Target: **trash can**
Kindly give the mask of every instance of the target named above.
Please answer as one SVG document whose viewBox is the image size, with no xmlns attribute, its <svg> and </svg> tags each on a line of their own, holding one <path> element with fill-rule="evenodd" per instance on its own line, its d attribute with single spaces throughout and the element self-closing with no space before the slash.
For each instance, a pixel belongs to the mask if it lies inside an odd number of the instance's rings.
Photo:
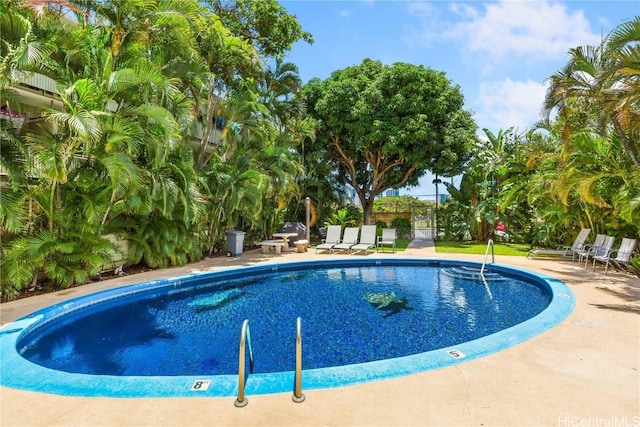
<svg viewBox="0 0 640 427">
<path fill-rule="evenodd" d="M 238 256 L 242 255 L 243 249 L 243 244 L 245 232 L 241 231 L 237 231 L 233 230 L 235 231 L 230 231 L 226 232 L 227 242 L 227 256 Z"/>
</svg>

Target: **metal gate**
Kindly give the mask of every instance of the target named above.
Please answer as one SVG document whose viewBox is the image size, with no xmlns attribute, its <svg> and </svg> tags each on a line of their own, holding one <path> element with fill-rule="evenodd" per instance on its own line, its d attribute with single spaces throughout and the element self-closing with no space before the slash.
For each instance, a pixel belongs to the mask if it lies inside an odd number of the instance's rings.
<svg viewBox="0 0 640 427">
<path fill-rule="evenodd" d="M 431 239 L 435 237 L 435 229 L 436 225 L 435 210 L 433 207 L 425 207 L 427 208 L 413 209 L 412 214 L 412 238 L 429 238 Z"/>
</svg>

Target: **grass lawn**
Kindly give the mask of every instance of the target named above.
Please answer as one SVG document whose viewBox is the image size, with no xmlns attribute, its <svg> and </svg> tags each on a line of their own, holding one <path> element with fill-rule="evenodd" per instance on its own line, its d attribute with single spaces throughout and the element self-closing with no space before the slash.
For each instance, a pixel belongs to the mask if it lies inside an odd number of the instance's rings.
<svg viewBox="0 0 640 427">
<path fill-rule="evenodd" d="M 482 255 L 485 254 L 487 242 L 473 242 L 467 241 L 463 242 L 455 241 L 435 241 L 436 252 L 445 253 L 476 254 Z M 494 251 L 495 255 L 524 256 L 529 252 L 530 246 L 526 244 L 519 244 L 494 242 Z M 412 239 L 396 239 L 396 249 L 399 253 L 405 251 Z M 320 242 L 312 242 L 311 247 L 315 247 Z M 390 247 L 385 247 L 383 251 L 391 251 Z"/>
<path fill-rule="evenodd" d="M 411 242 L 411 239 L 396 239 L 396 251 L 404 251 Z M 387 245 L 384 249 L 384 250 L 389 251 L 391 250 Z"/>
<path fill-rule="evenodd" d="M 436 252 L 445 253 L 477 254 L 481 255 L 485 254 L 487 246 L 487 242 L 475 242 L 467 241 L 463 242 L 455 241 L 436 241 L 435 244 L 436 248 Z M 530 246 L 526 244 L 519 244 L 495 242 L 494 245 L 494 251 L 495 255 L 520 256 L 526 256 L 530 248 Z"/>
</svg>

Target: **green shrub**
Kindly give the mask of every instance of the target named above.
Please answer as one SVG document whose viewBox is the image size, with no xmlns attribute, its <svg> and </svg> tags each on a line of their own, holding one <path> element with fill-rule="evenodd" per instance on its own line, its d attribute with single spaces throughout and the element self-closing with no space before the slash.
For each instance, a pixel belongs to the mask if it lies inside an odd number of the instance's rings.
<svg viewBox="0 0 640 427">
<path fill-rule="evenodd" d="M 335 212 L 331 217 L 324 222 L 325 227 L 329 225 L 341 225 L 343 228 L 349 226 L 357 226 L 362 215 L 359 211 L 355 211 L 347 207 L 343 207 Z"/>
<path fill-rule="evenodd" d="M 412 228 L 411 220 L 401 217 L 397 217 L 392 220 L 391 227 L 396 229 L 396 234 L 398 238 L 407 239 L 411 239 L 411 226 Z"/>
<path fill-rule="evenodd" d="M 379 221 L 376 221 L 376 234 L 377 236 L 381 236 L 382 234 L 382 229 L 384 228 L 388 228 L 388 226 L 386 222 L 381 220 L 377 220 Z"/>
</svg>

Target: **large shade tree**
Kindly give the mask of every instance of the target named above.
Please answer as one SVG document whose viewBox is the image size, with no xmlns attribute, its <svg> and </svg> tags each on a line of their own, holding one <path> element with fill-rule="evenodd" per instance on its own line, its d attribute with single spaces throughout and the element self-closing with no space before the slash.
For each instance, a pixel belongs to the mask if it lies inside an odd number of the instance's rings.
<svg viewBox="0 0 640 427">
<path fill-rule="evenodd" d="M 339 180 L 354 187 L 363 208 L 365 223 L 370 223 L 374 198 L 387 189 L 414 185 L 428 171 L 445 176 L 457 175 L 468 160 L 469 149 L 476 140 L 476 126 L 469 111 L 463 109 L 463 96 L 458 86 L 452 84 L 443 73 L 427 68 L 404 63 L 387 65 L 366 58 L 361 64 L 337 71 L 324 81 L 314 79 L 305 86 L 303 93 L 309 115 L 318 120 L 319 127 L 316 134 L 315 150 L 327 150 L 336 166 Z"/>
</svg>

